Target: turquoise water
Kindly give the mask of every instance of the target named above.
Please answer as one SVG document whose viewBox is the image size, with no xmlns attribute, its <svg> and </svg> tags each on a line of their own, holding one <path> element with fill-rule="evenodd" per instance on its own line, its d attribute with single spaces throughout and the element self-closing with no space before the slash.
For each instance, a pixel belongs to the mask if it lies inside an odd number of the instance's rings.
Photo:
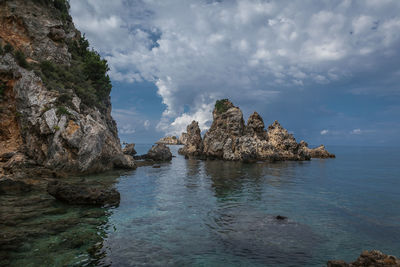
<svg viewBox="0 0 400 267">
<path fill-rule="evenodd" d="M 0 195 L 0 236 L 8 235 L 10 245 L 0 245 L 0 265 L 21 266 L 241 266 L 324 266 L 329 259 L 354 260 L 364 249 L 378 249 L 388 254 L 400 256 L 400 157 L 397 148 L 349 147 L 328 147 L 329 151 L 336 153 L 337 159 L 314 159 L 308 162 L 252 163 L 187 160 L 176 154 L 178 146 L 170 146 L 175 156 L 171 162 L 161 164 L 161 168 L 142 167 L 130 172 L 115 172 L 87 177 L 69 178 L 73 181 L 108 184 L 117 188 L 121 194 L 120 207 L 98 208 L 65 205 L 54 200 L 40 189 L 43 185 L 26 195 Z M 149 145 L 137 145 L 138 153 L 145 153 Z M 285 221 L 279 221 L 274 218 L 279 214 L 289 218 Z"/>
</svg>

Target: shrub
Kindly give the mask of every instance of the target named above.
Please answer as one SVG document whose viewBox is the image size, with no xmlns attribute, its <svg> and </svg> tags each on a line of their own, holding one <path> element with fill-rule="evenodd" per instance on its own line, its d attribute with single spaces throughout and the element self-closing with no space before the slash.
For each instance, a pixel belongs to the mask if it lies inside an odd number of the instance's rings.
<svg viewBox="0 0 400 267">
<path fill-rule="evenodd" d="M 43 5 L 49 6 L 53 6 L 57 9 L 60 14 L 59 14 L 63 22 L 68 21 L 72 21 L 72 20 L 69 14 L 70 5 L 68 0 L 33 0 L 33 2 Z"/>
<path fill-rule="evenodd" d="M 227 99 L 223 99 L 221 100 L 217 100 L 215 106 L 215 108 L 219 114 L 226 112 L 230 107 L 229 104 L 228 106 L 229 100 Z"/>
<path fill-rule="evenodd" d="M 57 125 L 53 127 L 55 128 L 54 129 L 55 131 L 59 131 L 60 129 L 61 128 Z"/>
<path fill-rule="evenodd" d="M 7 53 L 11 53 L 13 50 L 13 46 L 11 44 L 7 43 L 4 47 L 4 52 Z"/>
<path fill-rule="evenodd" d="M 30 68 L 29 64 L 26 60 L 25 54 L 21 51 L 19 50 L 17 51 L 16 51 L 14 55 L 17 62 L 19 66 L 24 67 L 22 68 L 28 69 Z"/>
<path fill-rule="evenodd" d="M 59 106 L 57 109 L 57 115 L 61 116 L 62 115 L 67 115 L 67 116 L 71 115 L 69 111 L 63 106 Z"/>
</svg>

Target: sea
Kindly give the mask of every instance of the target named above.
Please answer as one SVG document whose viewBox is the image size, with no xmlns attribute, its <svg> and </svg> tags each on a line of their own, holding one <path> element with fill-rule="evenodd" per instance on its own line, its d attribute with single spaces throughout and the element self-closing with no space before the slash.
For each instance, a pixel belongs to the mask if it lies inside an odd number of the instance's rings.
<svg viewBox="0 0 400 267">
<path fill-rule="evenodd" d="M 117 188 L 121 195 L 121 201 L 118 207 L 94 207 L 65 204 L 57 201 L 42 190 L 36 189 L 28 193 L 2 194 L 0 198 L 0 266 L 239 266 L 326 266 L 327 260 L 340 259 L 353 262 L 362 251 L 375 249 L 400 257 L 400 148 L 376 147 L 328 146 L 328 150 L 337 156 L 333 159 L 314 159 L 302 162 L 263 162 L 249 163 L 186 159 L 177 153 L 179 146 L 169 146 L 174 156 L 172 161 L 153 166 L 145 166 L 132 171 L 116 171 L 82 177 L 72 177 L 65 180 L 90 184 L 101 184 Z M 139 154 L 147 151 L 152 144 L 137 144 L 136 148 Z M 277 215 L 285 217 L 278 221 Z"/>
</svg>

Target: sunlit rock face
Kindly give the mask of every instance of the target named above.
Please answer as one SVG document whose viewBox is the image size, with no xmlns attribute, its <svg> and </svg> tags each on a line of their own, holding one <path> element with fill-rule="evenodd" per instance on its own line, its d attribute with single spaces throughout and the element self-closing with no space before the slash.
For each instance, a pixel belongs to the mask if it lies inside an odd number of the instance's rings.
<svg viewBox="0 0 400 267">
<path fill-rule="evenodd" d="M 327 157 L 328 153 L 324 148 L 310 149 L 303 143 L 299 144 L 292 134 L 291 134 L 276 121 L 265 130 L 264 121 L 258 113 L 254 112 L 249 118 L 246 125 L 243 119 L 242 111 L 227 99 L 223 99 L 216 102 L 215 108 L 213 112 L 213 122 L 210 128 L 205 134 L 201 143 L 200 129 L 197 129 L 197 133 L 193 136 L 198 136 L 193 143 L 188 142 L 180 151 L 185 155 L 194 155 L 194 153 L 189 151 L 196 151 L 195 154 L 204 158 L 215 158 L 227 160 L 252 161 L 263 160 L 279 161 L 280 160 L 308 160 L 312 157 Z M 190 125 L 198 125 L 195 121 Z M 190 127 L 194 126 L 188 126 L 188 132 Z"/>
<path fill-rule="evenodd" d="M 0 115 L 1 119 L 0 144 L 0 155 L 10 153 L 23 153 L 30 164 L 61 172 L 72 173 L 86 173 L 102 171 L 117 167 L 135 168 L 135 164 L 131 158 L 123 155 L 115 121 L 111 116 L 111 104 L 108 92 L 102 95 L 102 105 L 90 105 L 81 96 L 88 93 L 81 90 L 88 90 L 88 84 L 69 74 L 69 67 L 79 65 L 80 59 L 73 55 L 73 48 L 78 51 L 81 46 L 81 34 L 74 26 L 67 10 L 63 13 L 51 3 L 46 4 L 39 1 L 10 0 L 0 2 L 0 44 L 3 50 L 0 54 L 0 83 L 2 94 L 0 98 Z M 12 175 L 22 169 L 3 169 L 0 161 L 0 175 Z M 64 79 L 56 71 L 57 66 L 62 66 Z M 87 97 L 101 95 L 97 90 Z"/>
<path fill-rule="evenodd" d="M 180 137 L 184 136 L 185 140 L 185 145 L 183 148 L 179 149 L 179 153 L 188 157 L 199 156 L 202 154 L 203 148 L 201 133 L 198 123 L 198 122 L 194 121 L 189 125 L 187 127 L 187 133 L 183 133 Z"/>
</svg>

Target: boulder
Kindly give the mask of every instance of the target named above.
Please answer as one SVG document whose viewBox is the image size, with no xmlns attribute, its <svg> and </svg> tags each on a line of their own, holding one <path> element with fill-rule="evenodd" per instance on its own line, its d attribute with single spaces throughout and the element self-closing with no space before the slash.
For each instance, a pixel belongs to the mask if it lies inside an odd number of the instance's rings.
<svg viewBox="0 0 400 267">
<path fill-rule="evenodd" d="M 365 251 L 361 253 L 357 260 L 351 263 L 346 263 L 345 261 L 339 260 L 332 260 L 327 262 L 327 266 L 330 267 L 345 267 L 368 266 L 391 267 L 393 267 L 400 266 L 400 260 L 396 258 L 397 257 L 391 255 L 387 255 L 381 252 L 376 250 L 371 250 L 373 251 Z"/>
<path fill-rule="evenodd" d="M 150 149 L 146 155 L 146 158 L 149 159 L 156 161 L 170 161 L 172 158 L 172 154 L 170 150 L 166 145 L 162 144 L 156 144 Z"/>
<path fill-rule="evenodd" d="M 203 147 L 201 133 L 198 123 L 198 122 L 194 121 L 193 120 L 191 124 L 187 126 L 187 132 L 185 135 L 186 140 L 185 141 L 185 145 L 184 147 L 179 149 L 178 153 L 179 153 L 188 157 L 195 156 L 199 156 L 201 155 L 203 151 Z"/>
<path fill-rule="evenodd" d="M 65 182 L 55 180 L 48 183 L 47 190 L 48 193 L 58 200 L 71 204 L 88 205 L 118 205 L 120 201 L 120 193 L 115 189 L 104 188 L 96 187 L 88 185 L 75 185 Z"/>
</svg>

